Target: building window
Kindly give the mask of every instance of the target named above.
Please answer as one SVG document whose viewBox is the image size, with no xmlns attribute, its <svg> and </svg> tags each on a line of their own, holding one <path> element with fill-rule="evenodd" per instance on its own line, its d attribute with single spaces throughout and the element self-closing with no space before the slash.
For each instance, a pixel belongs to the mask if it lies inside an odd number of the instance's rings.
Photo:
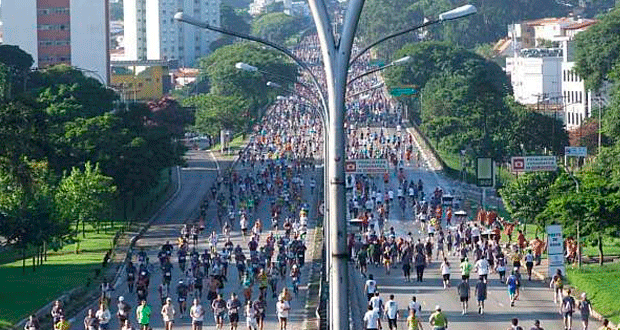
<svg viewBox="0 0 620 330">
<path fill-rule="evenodd" d="M 563 70 L 563 81 L 566 81 L 566 72 L 567 71 Z"/>
</svg>

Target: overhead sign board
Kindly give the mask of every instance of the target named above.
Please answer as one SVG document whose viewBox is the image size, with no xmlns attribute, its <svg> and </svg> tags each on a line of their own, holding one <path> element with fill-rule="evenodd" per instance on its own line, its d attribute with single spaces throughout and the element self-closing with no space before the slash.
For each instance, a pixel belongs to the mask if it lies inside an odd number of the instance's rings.
<svg viewBox="0 0 620 330">
<path fill-rule="evenodd" d="M 562 272 L 562 274 L 566 274 L 565 270 L 564 259 L 564 251 L 562 231 L 562 227 L 559 225 L 551 225 L 547 226 L 548 242 L 547 241 L 548 263 L 548 272 L 549 276 L 553 276 L 559 268 Z"/>
<path fill-rule="evenodd" d="M 395 96 L 408 96 L 415 95 L 417 92 L 417 90 L 413 88 L 393 88 L 389 90 L 390 95 Z"/>
<path fill-rule="evenodd" d="M 494 187 L 493 162 L 491 158 L 477 158 L 476 166 L 477 180 L 477 185 L 480 187 Z"/>
<path fill-rule="evenodd" d="M 511 157 L 511 167 L 513 172 L 525 172 L 548 171 L 555 171 L 557 168 L 557 161 L 555 156 L 525 156 L 521 157 Z"/>
<path fill-rule="evenodd" d="M 587 147 L 565 147 L 565 156 L 585 157 L 587 157 Z"/>
<path fill-rule="evenodd" d="M 354 160 L 349 160 L 345 161 L 345 172 L 348 174 L 382 174 L 388 172 L 388 163 L 387 159 L 356 159 Z"/>
</svg>

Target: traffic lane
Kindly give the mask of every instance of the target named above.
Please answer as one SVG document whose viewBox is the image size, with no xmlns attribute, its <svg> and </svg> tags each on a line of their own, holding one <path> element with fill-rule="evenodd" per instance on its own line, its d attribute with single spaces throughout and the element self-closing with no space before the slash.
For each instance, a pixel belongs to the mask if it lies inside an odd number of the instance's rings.
<svg viewBox="0 0 620 330">
<path fill-rule="evenodd" d="M 423 283 L 405 283 L 399 264 L 391 271 L 391 275 L 386 275 L 382 268 L 373 268 L 374 273 L 382 287 L 382 295 L 385 300 L 390 293 L 394 293 L 401 309 L 405 309 L 412 295 L 416 295 L 425 310 L 431 311 L 437 303 L 449 315 L 453 315 L 451 329 L 470 329 L 474 326 L 480 326 L 486 329 L 504 329 L 513 317 L 519 318 L 526 325 L 531 325 L 534 319 L 540 319 L 543 327 L 549 329 L 559 329 L 563 327 L 558 305 L 554 304 L 552 300 L 552 292 L 544 282 L 523 280 L 520 295 L 520 299 L 516 301 L 515 307 L 510 307 L 506 284 L 500 282 L 497 274 L 489 274 L 488 298 L 485 303 L 485 315 L 477 315 L 477 304 L 473 288 L 477 282 L 477 276 L 474 271 L 470 280 L 472 288 L 470 295 L 468 314 L 461 316 L 461 305 L 456 292 L 456 287 L 460 281 L 459 260 L 454 256 L 449 256 L 449 261 L 451 265 L 451 288 L 444 290 L 439 269 L 440 263 L 434 260 L 425 271 L 425 279 Z M 400 221 L 396 220 L 390 223 L 398 232 L 413 231 L 414 239 L 426 237 L 421 233 L 412 229 L 418 226 L 414 221 Z M 578 327 L 579 317 L 576 312 L 574 325 Z M 591 320 L 592 325 L 599 324 Z"/>
<path fill-rule="evenodd" d="M 179 236 L 181 226 L 196 210 L 200 199 L 196 202 L 196 195 L 204 193 L 215 180 L 217 171 L 191 170 L 192 167 L 205 168 L 217 168 L 214 160 L 210 160 L 197 152 L 197 158 L 188 160 L 188 169 L 181 171 L 180 178 L 180 190 L 176 197 L 165 208 L 153 222 L 153 224 L 141 239 L 137 241 L 134 255 L 143 248 L 146 252 L 155 271 L 158 265 L 157 250 L 167 239 L 174 243 L 174 239 Z M 137 305 L 135 293 L 129 293 L 126 283 L 126 274 L 122 273 L 120 284 L 113 292 L 110 310 L 113 315 L 117 312 L 116 305 L 118 296 L 124 296 L 126 300 L 133 308 L 132 313 L 134 312 Z M 148 296 L 149 304 L 158 299 L 157 288 L 161 282 L 161 273 L 159 276 L 151 277 Z M 71 329 L 83 329 L 82 321 L 86 315 L 86 310 L 82 310 L 74 319 L 71 325 Z M 117 318 L 113 317 L 110 324 L 112 328 L 120 328 Z M 130 319 L 135 321 L 135 314 L 132 314 Z M 91 307 L 96 311 L 97 305 Z"/>
</svg>

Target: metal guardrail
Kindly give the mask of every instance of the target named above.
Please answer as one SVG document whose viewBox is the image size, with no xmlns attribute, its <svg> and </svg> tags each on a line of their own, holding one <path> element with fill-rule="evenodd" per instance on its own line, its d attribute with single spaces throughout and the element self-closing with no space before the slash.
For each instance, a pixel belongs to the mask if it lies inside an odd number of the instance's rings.
<svg viewBox="0 0 620 330">
<path fill-rule="evenodd" d="M 326 284 L 326 271 L 325 267 L 326 263 L 325 248 L 325 243 L 323 243 L 322 254 L 322 259 L 320 276 L 318 298 L 319 296 L 319 303 L 316 309 L 315 313 L 317 320 L 317 328 L 320 330 L 328 330 L 327 300 L 329 287 Z"/>
</svg>

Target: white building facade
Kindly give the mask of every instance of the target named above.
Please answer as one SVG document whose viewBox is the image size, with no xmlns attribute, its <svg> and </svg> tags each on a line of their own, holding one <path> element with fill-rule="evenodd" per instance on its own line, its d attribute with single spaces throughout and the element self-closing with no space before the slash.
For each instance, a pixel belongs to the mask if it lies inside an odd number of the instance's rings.
<svg viewBox="0 0 620 330">
<path fill-rule="evenodd" d="M 109 80 L 109 5 L 108 0 L 36 0 L 8 1 L 1 1 L 4 40 L 4 44 L 19 46 L 23 50 L 30 54 L 34 60 L 34 67 L 42 68 L 53 65 L 63 63 L 82 69 L 85 73 L 107 84 Z"/>
<path fill-rule="evenodd" d="M 220 27 L 220 0 L 125 0 L 124 4 L 125 22 L 125 30 L 124 43 L 126 60 L 134 61 L 149 60 L 177 60 L 181 66 L 191 67 L 197 65 L 197 60 L 210 52 L 210 44 L 219 37 L 218 33 L 174 21 L 174 15 L 180 11 L 216 27 Z"/>
<path fill-rule="evenodd" d="M 568 130 L 578 128 L 592 113 L 593 97 L 591 92 L 585 89 L 584 81 L 573 70 L 575 64 L 573 59 L 572 42 L 575 35 L 593 25 L 597 21 L 566 18 L 557 19 L 553 18 L 526 22 L 509 26 L 509 38 L 513 40 L 513 57 L 507 58 L 506 72 L 510 75 L 515 99 L 522 104 L 530 105 L 551 104 L 562 108 L 564 115 L 563 120 Z M 557 43 L 562 48 L 520 48 L 524 45 L 537 45 L 542 39 Z M 604 100 L 604 97 L 597 97 L 596 100 Z"/>
</svg>

